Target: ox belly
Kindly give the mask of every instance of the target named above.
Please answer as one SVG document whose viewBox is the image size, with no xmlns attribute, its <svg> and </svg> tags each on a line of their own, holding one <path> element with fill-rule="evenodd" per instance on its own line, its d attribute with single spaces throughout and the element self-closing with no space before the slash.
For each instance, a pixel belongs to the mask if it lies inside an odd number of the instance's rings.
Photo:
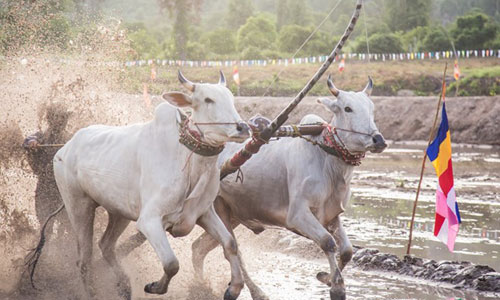
<svg viewBox="0 0 500 300">
<path fill-rule="evenodd" d="M 77 192 L 83 192 L 111 213 L 116 213 L 134 221 L 138 218 L 140 209 L 139 186 L 140 171 L 137 165 L 137 143 L 142 130 L 146 124 L 139 124 L 125 127 L 115 127 L 99 125 L 90 126 L 79 131 L 75 135 L 65 146 L 58 151 L 55 158 L 55 167 L 62 165 L 65 169 L 66 183 L 74 186 L 67 187 Z"/>
<path fill-rule="evenodd" d="M 235 181 L 235 175 L 231 175 L 221 182 L 219 195 L 223 198 L 223 202 L 230 208 L 233 216 L 244 225 L 255 232 L 260 232 L 266 227 L 287 227 L 287 218 L 290 207 L 290 201 L 302 202 L 307 206 L 323 226 L 327 225 L 342 212 L 350 196 L 349 182 L 351 176 L 350 172 L 342 172 L 338 166 L 343 164 L 336 158 L 327 154 L 318 147 L 299 139 L 281 139 L 263 147 L 241 169 L 244 175 L 243 183 Z M 219 165 L 243 146 L 229 142 L 219 158 Z M 297 196 L 295 200 L 289 199 L 292 194 Z"/>
</svg>

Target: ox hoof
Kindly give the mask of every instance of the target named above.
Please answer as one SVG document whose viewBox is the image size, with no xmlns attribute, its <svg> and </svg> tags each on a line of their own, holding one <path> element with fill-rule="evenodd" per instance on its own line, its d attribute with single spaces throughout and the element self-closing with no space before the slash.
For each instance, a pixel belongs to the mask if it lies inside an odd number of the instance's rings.
<svg viewBox="0 0 500 300">
<path fill-rule="evenodd" d="M 324 284 L 328 286 L 331 286 L 331 281 L 332 279 L 329 273 L 325 272 L 318 272 L 316 276 L 317 280 Z"/>
<path fill-rule="evenodd" d="M 239 295 L 233 296 L 232 294 L 231 296 L 230 288 L 228 288 L 224 294 L 224 296 L 223 300 L 235 300 L 237 299 Z"/>
<path fill-rule="evenodd" d="M 164 294 L 167 292 L 167 288 L 162 288 L 159 282 L 155 282 L 145 285 L 144 290 L 146 293 L 155 294 Z"/>
<path fill-rule="evenodd" d="M 330 299 L 333 300 L 346 300 L 346 294 L 344 289 L 342 288 L 335 288 L 330 290 Z"/>
</svg>

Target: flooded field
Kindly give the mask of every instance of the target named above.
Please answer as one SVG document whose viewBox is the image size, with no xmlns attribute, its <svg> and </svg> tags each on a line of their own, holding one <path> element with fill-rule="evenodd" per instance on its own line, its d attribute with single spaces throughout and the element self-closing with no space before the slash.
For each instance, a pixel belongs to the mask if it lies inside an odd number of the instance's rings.
<svg viewBox="0 0 500 300">
<path fill-rule="evenodd" d="M 433 236 L 434 212 L 434 196 L 437 179 L 433 169 L 428 161 L 417 211 L 412 254 L 437 260 L 465 260 L 490 266 L 500 271 L 500 148 L 491 146 L 453 145 L 453 159 L 457 197 L 463 222 L 457 240 L 455 253 L 451 253 Z M 13 231 L 2 236 L 0 270 L 4 270 L 4 282 L 0 282 L 0 299 L 24 300 L 81 299 L 83 295 L 76 265 L 77 255 L 73 234 L 57 221 L 54 227 L 54 233 L 48 240 L 35 276 L 38 290 L 33 291 L 25 277 L 21 277 L 23 259 L 28 250 L 36 244 L 38 225 L 33 197 L 37 181 L 31 169 L 21 164 L 24 154 L 12 158 L 10 152 L 4 152 L 17 162 L 14 167 L 8 169 L 4 178 L 5 212 L 13 206 L 15 214 L 8 215 L 11 223 L 3 223 Z M 353 180 L 353 194 L 343 218 L 347 233 L 354 245 L 373 248 L 402 257 L 406 250 L 409 224 L 425 143 L 419 142 L 393 142 L 383 154 L 370 154 L 356 170 Z M 251 277 L 272 300 L 329 299 L 328 288 L 314 278 L 319 271 L 328 271 L 328 263 L 320 248 L 308 240 L 286 231 L 268 229 L 258 236 L 240 226 L 236 231 L 240 247 Z M 193 281 L 194 276 L 191 261 L 191 243 L 203 232 L 197 227 L 189 236 L 177 239 L 169 238 L 173 249 L 179 259 L 181 270 L 171 283 L 168 293 L 162 296 L 146 295 L 143 291 L 144 285 L 160 278 L 163 271 L 152 247 L 146 242 L 123 260 L 123 265 L 131 279 L 133 288 L 133 299 L 221 300 L 230 278 L 229 267 L 220 247 L 208 255 L 205 265 L 205 285 Z M 482 294 L 454 289 L 451 285 L 430 282 L 383 272 L 364 271 L 350 264 L 344 269 L 348 299 L 499 299 L 500 295 Z M 100 93 L 94 102 L 91 118 L 84 119 L 85 123 L 129 124 L 149 119 L 153 108 L 143 109 L 141 96 Z M 114 289 L 116 279 L 109 268 L 104 264 L 97 244 L 108 218 L 102 209 L 98 209 L 94 243 L 94 262 L 100 299 L 119 299 Z M 14 145 L 36 128 L 36 105 L 32 105 L 20 112 L 12 102 L 12 115 L 22 121 Z M 118 243 L 121 243 L 137 231 L 132 223 Z M 304 104 L 302 115 L 310 111 L 315 99 L 310 98 Z M 252 297 L 245 287 L 239 299 L 248 300 Z M 81 118 L 74 118 L 71 130 L 79 124 Z M 277 102 L 271 102 L 276 108 L 283 106 Z M 114 102 L 116 98 L 122 99 L 119 106 Z M 252 116 L 255 112 L 249 109 L 247 113 Z"/>
<path fill-rule="evenodd" d="M 454 253 L 450 253 L 445 246 L 433 236 L 436 177 L 432 166 L 427 163 L 416 215 L 412 252 L 415 256 L 437 260 L 464 260 L 479 264 L 488 265 L 500 271 L 500 165 L 499 148 L 487 146 L 453 145 L 453 158 L 457 196 L 462 218 L 462 222 Z M 344 217 L 347 232 L 353 245 L 375 248 L 383 252 L 396 254 L 401 257 L 405 254 L 408 240 L 408 231 L 425 143 L 413 142 L 392 143 L 384 153 L 377 155 L 369 155 L 355 173 L 353 195 Z M 251 255 L 247 261 L 255 280 L 272 299 L 328 299 L 328 289 L 316 281 L 315 273 L 328 270 L 328 263 L 318 248 L 310 241 L 287 232 L 279 231 L 267 231 L 256 238 L 240 229 L 239 239 L 243 253 L 250 251 Z M 348 299 L 478 299 L 498 299 L 500 295 L 455 290 L 452 285 L 421 280 L 388 273 L 363 271 L 355 267 L 349 266 L 344 270 Z M 243 294 L 241 299 L 251 299 L 248 294 Z M 249 241 L 253 246 L 249 250 Z"/>
</svg>

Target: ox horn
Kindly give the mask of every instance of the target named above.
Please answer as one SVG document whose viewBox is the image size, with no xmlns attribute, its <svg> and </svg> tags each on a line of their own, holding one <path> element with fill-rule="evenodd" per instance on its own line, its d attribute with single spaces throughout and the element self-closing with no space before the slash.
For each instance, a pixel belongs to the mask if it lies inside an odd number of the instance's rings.
<svg viewBox="0 0 500 300">
<path fill-rule="evenodd" d="M 222 71 L 223 70 L 218 71 L 220 72 L 220 76 L 219 83 L 221 85 L 226 86 L 226 79 Z"/>
<path fill-rule="evenodd" d="M 194 92 L 195 88 L 195 84 L 190 81 L 186 79 L 180 70 L 178 70 L 178 78 L 181 84 L 190 91 L 193 92 Z"/>
<path fill-rule="evenodd" d="M 333 96 L 338 97 L 339 93 L 339 91 L 335 86 L 333 83 L 332 79 L 331 74 L 329 74 L 327 80 L 327 84 L 330 91 Z"/>
<path fill-rule="evenodd" d="M 366 86 L 363 91 L 365 93 L 369 96 L 371 95 L 373 87 L 373 82 L 371 77 L 369 75 L 368 78 L 368 82 Z"/>
</svg>

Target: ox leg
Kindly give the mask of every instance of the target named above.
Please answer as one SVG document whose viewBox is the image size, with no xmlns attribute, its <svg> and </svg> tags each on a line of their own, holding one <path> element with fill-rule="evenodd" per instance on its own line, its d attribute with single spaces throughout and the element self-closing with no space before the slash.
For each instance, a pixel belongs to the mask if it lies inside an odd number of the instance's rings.
<svg viewBox="0 0 500 300">
<path fill-rule="evenodd" d="M 219 242 L 206 232 L 204 232 L 200 237 L 193 242 L 192 247 L 192 261 L 195 273 L 196 279 L 203 281 L 203 276 L 204 260 L 206 256 L 210 252 L 218 246 Z M 214 208 L 217 214 L 231 235 L 235 238 L 233 228 L 236 228 L 240 223 L 236 221 L 231 221 L 231 212 L 229 208 L 224 203 L 222 197 L 217 197 L 214 203 Z"/>
<path fill-rule="evenodd" d="M 130 280 L 117 260 L 115 250 L 116 241 L 126 228 L 130 221 L 115 214 L 108 213 L 109 219 L 107 227 L 99 243 L 102 254 L 107 263 L 110 265 L 118 280 L 117 286 L 120 297 L 127 300 L 131 299 L 131 291 Z"/>
<path fill-rule="evenodd" d="M 237 299 L 244 285 L 241 269 L 241 265 L 238 256 L 238 251 L 236 242 L 233 236 L 228 231 L 219 217 L 216 213 L 213 204 L 208 211 L 198 219 L 198 224 L 202 227 L 216 240 L 222 245 L 225 258 L 229 261 L 231 268 L 231 281 L 229 286 L 224 295 L 224 300 L 233 300 Z"/>
<path fill-rule="evenodd" d="M 117 247 L 116 252 L 118 256 L 122 258 L 127 256 L 134 250 L 139 247 L 146 241 L 146 237 L 140 232 L 138 232 L 131 236 L 124 242 Z"/>
<path fill-rule="evenodd" d="M 352 245 L 343 227 L 340 216 L 337 216 L 333 221 L 328 228 L 329 231 L 333 236 L 339 247 L 339 267 L 341 271 L 344 269 L 347 264 L 351 259 L 353 255 Z"/>
<path fill-rule="evenodd" d="M 205 232 L 195 240 L 192 245 L 192 262 L 195 274 L 195 277 L 197 280 L 204 281 L 204 275 L 203 277 L 204 267 L 204 260 L 206 256 L 210 252 L 218 246 L 219 242 L 213 238 L 211 235 Z"/>
<path fill-rule="evenodd" d="M 339 247 L 339 254 L 338 265 L 340 270 L 342 271 L 350 260 L 351 260 L 353 253 L 352 245 L 342 225 L 341 219 L 339 215 L 327 226 L 327 229 L 334 238 Z M 324 272 L 319 272 L 317 275 L 317 279 L 323 283 L 331 286 L 331 274 Z"/>
<path fill-rule="evenodd" d="M 65 199 L 66 209 L 77 239 L 77 249 L 79 258 L 77 262 L 84 287 L 88 298 L 92 299 L 96 298 L 93 283 L 91 269 L 91 264 L 93 245 L 93 230 L 95 211 L 97 204 L 90 198 L 86 196 L 80 197 L 70 197 L 73 199 Z"/>
<path fill-rule="evenodd" d="M 326 255 L 328 259 L 330 267 L 330 271 L 333 275 L 331 279 L 331 283 L 330 296 L 331 300 L 345 300 L 346 296 L 345 292 L 344 281 L 337 263 L 335 255 L 337 246 L 332 236 L 314 216 L 308 208 L 304 209 L 300 209 L 288 215 L 287 220 L 288 226 L 297 231 L 306 237 L 312 240 L 319 245 Z"/>
<path fill-rule="evenodd" d="M 170 281 L 177 273 L 179 269 L 179 263 L 168 241 L 166 233 L 162 223 L 161 217 L 146 215 L 141 215 L 137 223 L 137 228 L 147 239 L 157 254 L 162 264 L 164 271 L 163 277 L 158 281 L 147 284 L 144 288 L 145 293 L 159 294 L 164 294 L 167 292 Z"/>
<path fill-rule="evenodd" d="M 198 279 L 203 281 L 203 274 L 204 260 L 207 254 L 218 246 L 220 243 L 205 231 L 192 245 L 192 261 L 195 272 L 195 275 Z M 220 218 L 231 235 L 235 239 L 234 229 L 241 224 L 235 220 L 231 220 L 231 210 L 223 203 L 222 199 L 218 197 L 214 203 L 214 207 L 217 214 Z M 238 251 L 238 258 L 240 259 L 241 269 L 245 283 L 249 290 L 253 300 L 267 300 L 268 298 L 265 294 L 253 281 L 248 274 L 240 251 Z"/>
</svg>

